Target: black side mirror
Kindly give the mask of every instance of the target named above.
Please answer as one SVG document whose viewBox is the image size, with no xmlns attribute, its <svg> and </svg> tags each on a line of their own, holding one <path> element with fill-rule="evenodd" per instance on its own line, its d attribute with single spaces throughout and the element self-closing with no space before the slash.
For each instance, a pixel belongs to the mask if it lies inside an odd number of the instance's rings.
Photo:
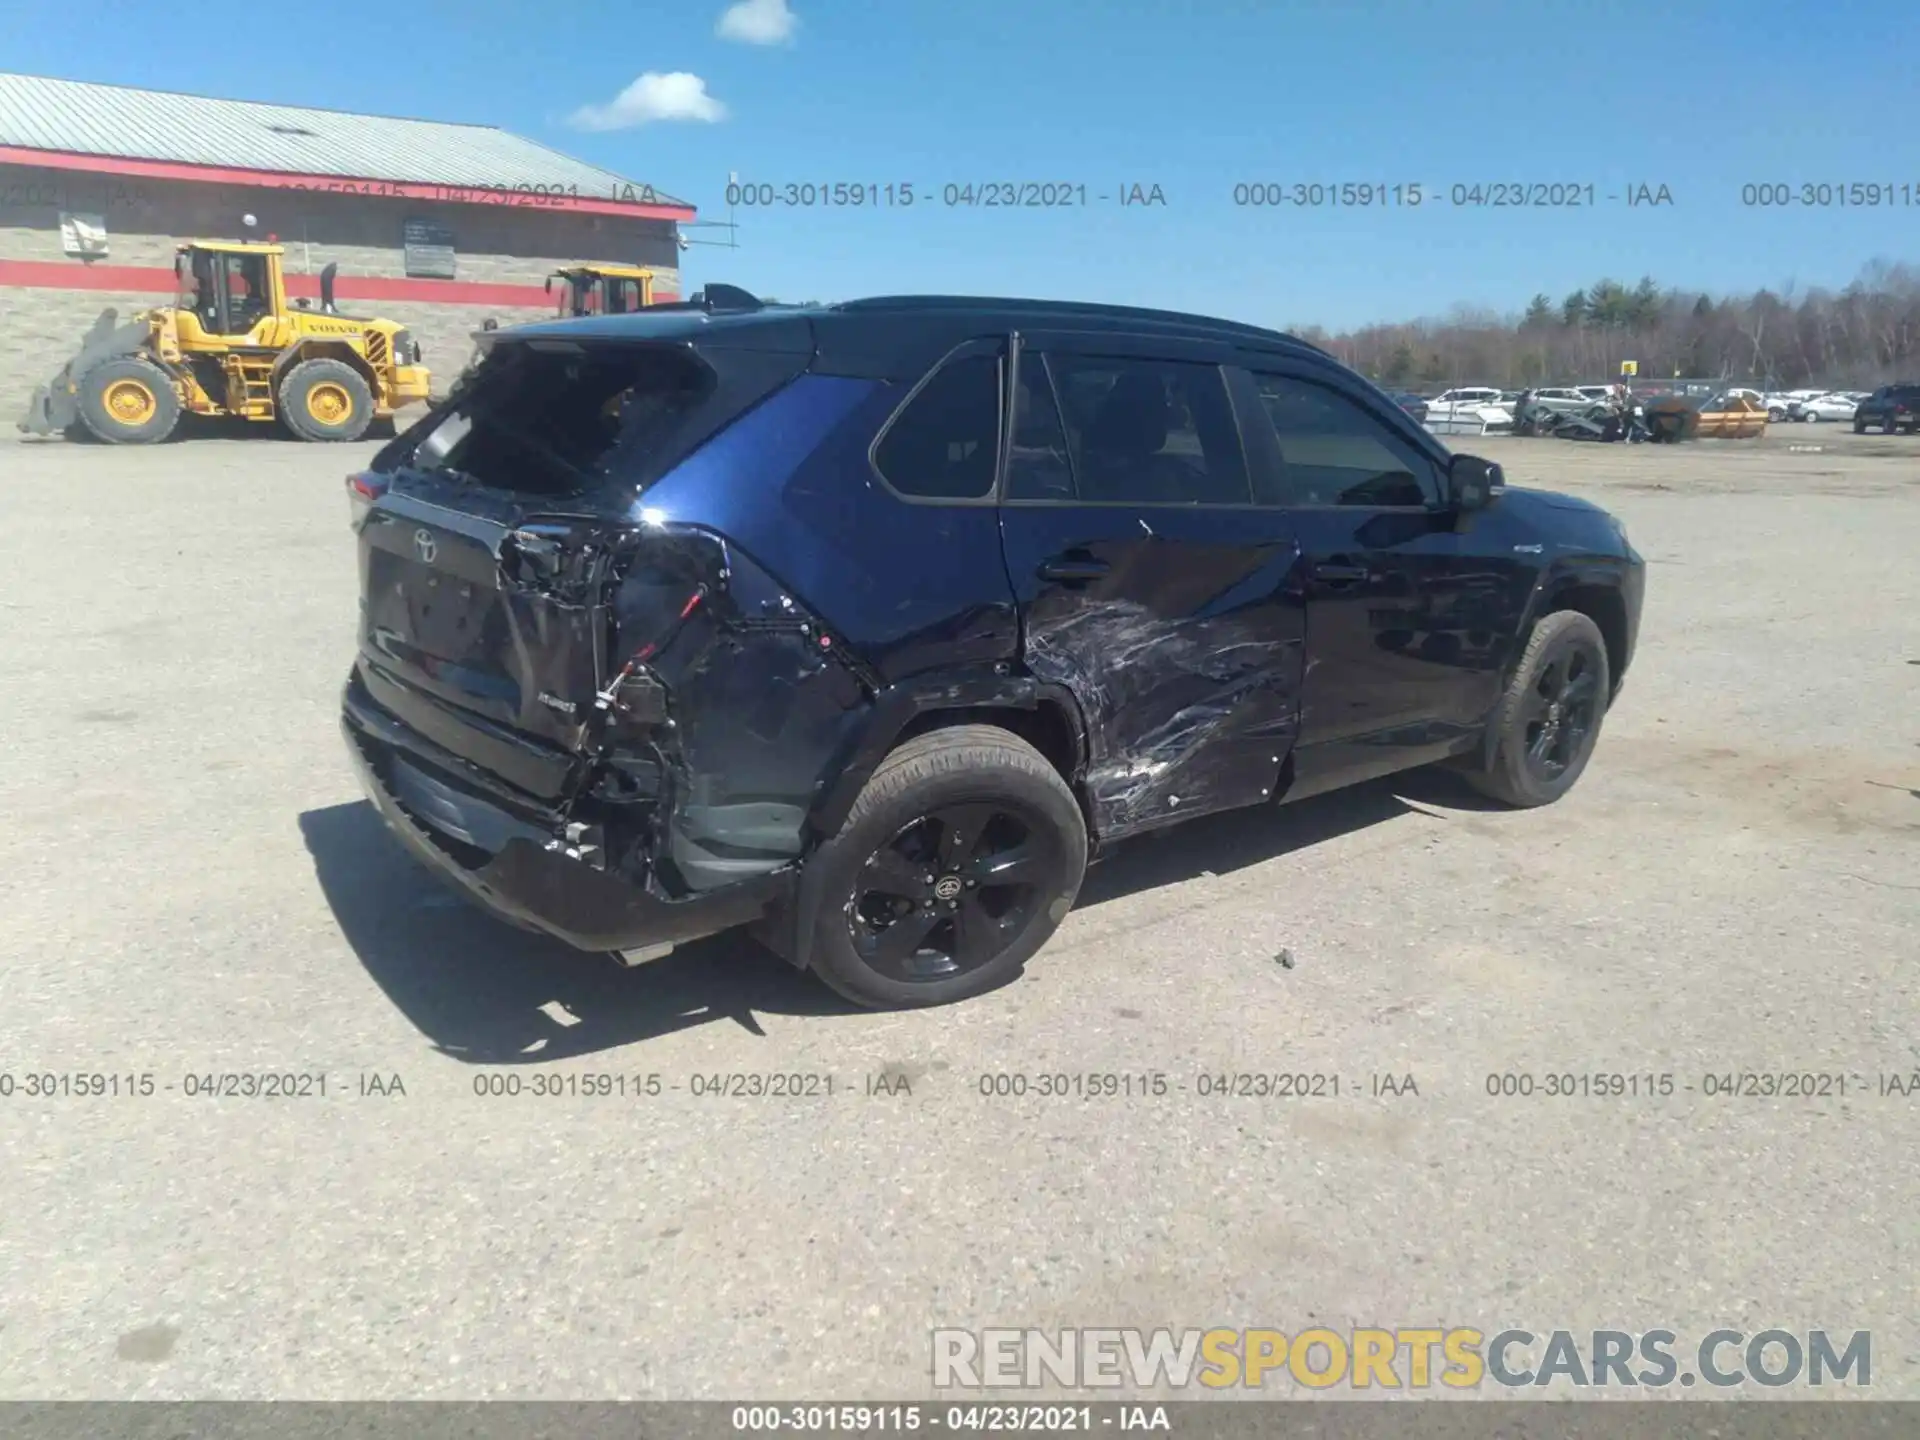
<svg viewBox="0 0 1920 1440">
<path fill-rule="evenodd" d="M 296 307 L 302 310 L 306 310 L 311 308 L 312 302 L 308 297 L 300 297 L 295 300 Z"/>
<path fill-rule="evenodd" d="M 1453 457 L 1448 470 L 1449 498 L 1454 508 L 1461 513 L 1469 513 L 1487 508 L 1505 487 L 1504 473 L 1498 464 L 1472 455 L 1458 454 Z"/>
<path fill-rule="evenodd" d="M 544 292 L 550 296 L 552 292 L 552 286 L 553 276 L 549 274 L 544 283 Z"/>
</svg>

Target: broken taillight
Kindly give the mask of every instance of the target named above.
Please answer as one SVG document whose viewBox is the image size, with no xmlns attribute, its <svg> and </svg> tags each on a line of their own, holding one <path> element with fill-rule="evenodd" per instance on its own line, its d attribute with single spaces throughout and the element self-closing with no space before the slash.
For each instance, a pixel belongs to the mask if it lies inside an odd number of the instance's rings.
<svg viewBox="0 0 1920 1440">
<path fill-rule="evenodd" d="M 350 527 L 357 534 L 371 507 L 388 488 L 389 482 L 385 477 L 373 472 L 356 472 L 345 478 L 350 504 Z"/>
<path fill-rule="evenodd" d="M 605 710 L 614 704 L 621 687 L 632 674 L 668 644 L 678 633 L 709 593 L 705 584 L 700 584 L 689 596 L 675 618 L 664 631 L 637 649 L 604 689 L 597 695 L 598 708 Z"/>
</svg>

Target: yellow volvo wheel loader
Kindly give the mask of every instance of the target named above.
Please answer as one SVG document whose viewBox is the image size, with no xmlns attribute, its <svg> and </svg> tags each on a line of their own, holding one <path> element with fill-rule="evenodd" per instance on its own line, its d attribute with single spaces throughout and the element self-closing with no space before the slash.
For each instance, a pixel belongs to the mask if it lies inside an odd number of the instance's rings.
<svg viewBox="0 0 1920 1440">
<path fill-rule="evenodd" d="M 49 384 L 37 390 L 18 429 L 33 434 L 86 432 L 112 443 L 154 443 L 169 436 L 183 413 L 281 422 L 294 436 L 311 441 L 357 440 L 374 420 L 428 399 L 430 378 L 416 341 L 394 321 L 341 316 L 333 305 L 334 264 L 321 271 L 319 310 L 304 301 L 288 307 L 279 244 L 203 241 L 177 247 L 175 267 L 178 291 L 175 304 L 147 310 L 118 323 L 113 309 L 103 312 L 74 357 Z"/>
<path fill-rule="evenodd" d="M 554 293 L 555 281 L 561 282 L 557 311 L 558 318 L 630 313 L 653 304 L 654 271 L 641 267 L 612 264 L 584 263 L 559 270 L 550 275 L 546 283 L 547 294 Z"/>
</svg>

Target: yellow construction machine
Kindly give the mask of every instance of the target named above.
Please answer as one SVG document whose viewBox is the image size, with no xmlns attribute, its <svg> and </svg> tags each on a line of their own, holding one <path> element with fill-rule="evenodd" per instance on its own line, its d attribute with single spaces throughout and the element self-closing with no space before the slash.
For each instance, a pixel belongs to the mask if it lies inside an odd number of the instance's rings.
<svg viewBox="0 0 1920 1440">
<path fill-rule="evenodd" d="M 547 278 L 546 292 L 553 295 L 556 281 L 561 281 L 557 313 L 559 318 L 629 313 L 653 304 L 654 271 L 642 267 L 599 263 L 583 263 L 558 270 Z"/>
<path fill-rule="evenodd" d="M 429 398 L 429 377 L 417 342 L 395 321 L 341 316 L 333 304 L 335 265 L 326 266 L 319 276 L 320 308 L 303 299 L 288 306 L 280 245 L 201 240 L 176 248 L 177 302 L 138 313 L 122 323 L 107 309 L 58 376 L 35 393 L 19 429 L 34 434 L 86 432 L 113 443 L 154 443 L 169 436 L 183 413 L 281 422 L 295 437 L 312 441 L 358 440 L 373 421 Z"/>
</svg>

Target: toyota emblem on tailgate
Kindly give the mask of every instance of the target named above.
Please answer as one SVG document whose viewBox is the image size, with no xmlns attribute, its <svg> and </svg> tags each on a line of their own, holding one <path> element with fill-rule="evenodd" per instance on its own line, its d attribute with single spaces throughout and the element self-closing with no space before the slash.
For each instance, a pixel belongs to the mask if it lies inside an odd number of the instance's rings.
<svg viewBox="0 0 1920 1440">
<path fill-rule="evenodd" d="M 413 537 L 413 543 L 420 560 L 424 563 L 431 564 L 437 556 L 437 540 L 431 531 L 422 528 L 416 530 Z"/>
</svg>

